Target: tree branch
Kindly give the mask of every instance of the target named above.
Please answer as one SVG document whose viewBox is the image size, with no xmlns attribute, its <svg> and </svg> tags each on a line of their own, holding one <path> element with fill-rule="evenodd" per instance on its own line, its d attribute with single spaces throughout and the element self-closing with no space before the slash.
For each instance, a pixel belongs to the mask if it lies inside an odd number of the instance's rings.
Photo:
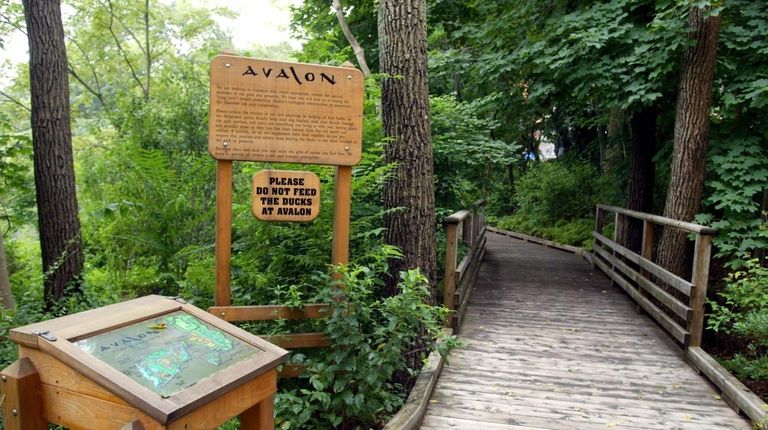
<svg viewBox="0 0 768 430">
<path fill-rule="evenodd" d="M 149 99 L 150 92 L 151 78 L 151 68 L 152 64 L 151 57 L 150 32 L 149 23 L 149 0 L 145 0 L 144 22 L 145 26 L 145 49 L 144 49 L 146 65 L 146 87 L 145 100 Z"/>
<path fill-rule="evenodd" d="M 27 33 L 25 27 L 15 22 L 8 16 L 4 14 L 0 13 L 0 19 L 18 31 L 22 32 L 27 37 Z"/>
<path fill-rule="evenodd" d="M 0 91 L 0 95 L 1 95 L 6 98 L 9 102 L 13 103 L 31 113 L 31 109 L 19 100 L 1 90 Z"/>
<path fill-rule="evenodd" d="M 340 0 L 333 0 L 332 4 L 340 26 L 346 38 L 352 47 L 363 74 L 367 77 L 371 74 L 370 70 L 365 59 L 364 50 L 360 45 L 355 37 L 352 33 L 346 21 Z"/>
<path fill-rule="evenodd" d="M 117 47 L 124 59 L 130 71 L 133 78 L 138 84 L 146 96 L 147 90 L 141 80 L 138 76 L 133 66 L 128 57 L 127 52 L 123 48 L 121 43 L 114 31 L 113 25 L 115 18 L 114 10 L 113 5 L 111 0 L 109 0 L 108 3 L 110 15 L 109 30 L 112 37 Z"/>
<path fill-rule="evenodd" d="M 68 66 L 69 73 L 89 92 L 97 98 L 105 110 L 109 110 L 105 102 L 101 88 L 101 84 L 92 62 L 88 54 L 73 37 L 69 39 L 72 43 L 81 53 L 85 59 L 91 74 L 94 80 L 96 88 L 93 88 L 82 79 L 72 66 Z"/>
</svg>

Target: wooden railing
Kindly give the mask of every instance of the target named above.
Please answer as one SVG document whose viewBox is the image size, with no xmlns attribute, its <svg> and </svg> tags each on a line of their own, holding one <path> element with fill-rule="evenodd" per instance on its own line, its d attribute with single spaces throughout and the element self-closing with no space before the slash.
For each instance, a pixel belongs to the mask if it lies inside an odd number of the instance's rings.
<svg viewBox="0 0 768 430">
<path fill-rule="evenodd" d="M 685 347 L 699 347 L 701 343 L 711 250 L 712 236 L 716 231 L 710 227 L 689 223 L 612 206 L 597 205 L 596 216 L 596 227 L 593 233 L 595 240 L 593 262 L 629 295 L 675 339 Z M 680 230 L 694 235 L 695 239 L 692 273 L 690 279 L 685 279 L 670 272 L 653 261 L 654 237 L 658 226 Z M 640 255 L 619 244 L 620 233 L 631 219 L 642 221 L 643 227 Z M 605 237 L 602 231 L 605 224 L 607 213 L 613 213 L 615 217 L 613 221 L 614 229 L 613 240 Z"/>
<path fill-rule="evenodd" d="M 288 320 L 317 319 L 330 317 L 333 311 L 331 306 L 326 304 L 308 304 L 301 308 L 293 308 L 281 305 L 231 306 L 215 306 L 208 309 L 209 312 L 229 322 L 274 321 L 283 319 Z M 294 333 L 268 336 L 262 335 L 260 337 L 276 345 L 286 349 L 318 348 L 328 346 L 330 342 L 324 332 L 311 332 L 309 333 Z M 278 373 L 280 378 L 301 376 L 305 370 L 303 366 L 291 364 L 284 364 Z"/>
<path fill-rule="evenodd" d="M 486 235 L 485 217 L 481 211 L 487 202 L 483 199 L 477 201 L 468 209 L 462 210 L 448 216 L 444 221 L 447 233 L 445 261 L 444 292 L 444 305 L 450 312 L 444 325 L 458 332 L 472 291 L 475 285 L 481 262 L 485 253 Z M 461 230 L 461 240 L 470 247 L 467 253 L 457 265 L 458 249 L 458 235 Z"/>
</svg>

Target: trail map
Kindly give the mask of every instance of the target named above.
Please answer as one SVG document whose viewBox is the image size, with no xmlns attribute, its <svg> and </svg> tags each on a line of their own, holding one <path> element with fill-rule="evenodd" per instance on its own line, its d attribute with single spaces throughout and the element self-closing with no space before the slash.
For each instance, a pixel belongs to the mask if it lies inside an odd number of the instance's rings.
<svg viewBox="0 0 768 430">
<path fill-rule="evenodd" d="M 157 318 L 148 320 L 75 342 L 76 346 L 113 367 L 163 397 L 168 397 L 236 363 L 262 351 L 182 311 L 178 311 Z"/>
</svg>

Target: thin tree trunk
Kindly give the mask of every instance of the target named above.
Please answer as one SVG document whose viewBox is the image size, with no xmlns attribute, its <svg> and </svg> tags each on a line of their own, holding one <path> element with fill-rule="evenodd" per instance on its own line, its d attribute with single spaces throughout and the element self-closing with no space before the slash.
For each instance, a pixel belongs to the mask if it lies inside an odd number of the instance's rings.
<svg viewBox="0 0 768 430">
<path fill-rule="evenodd" d="M 391 261 L 385 294 L 395 294 L 400 271 L 417 267 L 428 277 L 434 291 L 436 284 L 435 209 L 433 178 L 433 159 L 428 98 L 428 85 L 426 31 L 426 6 L 424 0 L 380 0 L 378 22 L 381 71 L 389 76 L 382 81 L 382 116 L 385 135 L 389 140 L 385 153 L 385 162 L 397 164 L 396 170 L 384 187 L 384 204 L 387 214 L 384 221 L 386 227 L 385 242 L 401 248 L 404 258 Z"/>
<path fill-rule="evenodd" d="M 2 306 L 7 309 L 15 309 L 15 301 L 13 295 L 9 278 L 8 267 L 4 244 L 4 240 L 2 234 L 0 234 L 0 299 L 2 302 Z"/>
<path fill-rule="evenodd" d="M 333 0 L 332 5 L 343 33 L 350 44 L 357 59 L 361 70 L 366 77 L 371 75 L 371 73 L 366 61 L 364 51 L 354 35 L 351 31 L 346 21 L 340 0 Z"/>
<path fill-rule="evenodd" d="M 79 290 L 79 279 L 83 266 L 83 250 L 79 221 L 71 140 L 68 72 L 60 5 L 58 0 L 23 0 L 28 33 L 30 60 L 31 118 L 34 158 L 34 170 L 39 229 L 44 275 L 44 289 L 46 302 L 49 307 L 65 295 L 67 287 Z"/>
<path fill-rule="evenodd" d="M 720 15 L 705 17 L 706 10 L 692 6 L 689 17 L 689 38 L 696 43 L 684 51 L 675 120 L 674 143 L 670 182 L 663 216 L 684 221 L 691 221 L 699 209 L 702 196 L 709 139 L 710 116 L 717 45 L 720 28 Z M 687 270 L 686 251 L 688 243 L 686 233 L 670 229 L 665 229 L 660 242 L 658 256 L 659 264 L 676 274 L 683 276 Z"/>
<path fill-rule="evenodd" d="M 657 107 L 653 105 L 644 108 L 633 114 L 630 121 L 629 182 L 627 204 L 627 209 L 649 213 L 653 211 L 653 193 L 655 178 L 655 168 L 653 160 L 656 149 L 656 128 L 658 112 Z M 625 224 L 627 228 L 624 245 L 634 251 L 639 253 L 642 242 L 642 234 L 643 224 L 641 220 L 630 219 L 630 222 Z"/>
</svg>

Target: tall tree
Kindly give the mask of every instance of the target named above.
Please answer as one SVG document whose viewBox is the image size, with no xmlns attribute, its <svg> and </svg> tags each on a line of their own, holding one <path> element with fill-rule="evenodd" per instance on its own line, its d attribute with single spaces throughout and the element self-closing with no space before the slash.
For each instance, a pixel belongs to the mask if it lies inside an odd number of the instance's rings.
<svg viewBox="0 0 768 430">
<path fill-rule="evenodd" d="M 694 6 L 690 9 L 688 21 L 688 37 L 694 43 L 683 53 L 675 122 L 673 157 L 671 163 L 671 176 L 663 216 L 684 221 L 692 221 L 700 207 L 706 170 L 707 153 L 709 144 L 710 116 L 716 55 L 720 26 L 720 15 L 712 13 L 710 8 L 701 8 Z M 687 237 L 684 232 L 665 229 L 660 242 L 658 254 L 658 261 L 661 266 L 679 275 L 683 275 L 686 267 L 686 256 Z"/>
<path fill-rule="evenodd" d="M 629 122 L 630 127 L 629 146 L 629 179 L 627 201 L 627 209 L 650 213 L 653 208 L 653 194 L 655 179 L 655 166 L 653 160 L 656 149 L 657 120 L 658 112 L 656 104 L 642 108 L 633 114 Z M 643 223 L 639 220 L 631 219 L 627 226 L 625 246 L 634 251 L 639 252 L 641 247 Z"/>
<path fill-rule="evenodd" d="M 43 263 L 45 299 L 48 307 L 63 296 L 67 287 L 79 289 L 79 279 L 83 266 L 83 248 L 78 215 L 71 136 L 67 58 L 59 0 L 23 0 L 26 21 L 30 59 L 31 122 L 34 157 L 34 172 L 38 213 L 38 223 Z"/>
<path fill-rule="evenodd" d="M 386 293 L 394 294 L 401 270 L 417 267 L 429 278 L 434 290 L 437 270 L 435 240 L 435 207 L 433 177 L 433 159 L 429 113 L 426 23 L 426 0 L 382 0 L 379 5 L 378 25 L 379 43 L 379 57 L 381 70 L 386 76 L 382 82 L 382 117 L 385 135 L 389 140 L 385 153 L 385 162 L 396 163 L 397 167 L 384 187 L 385 223 L 386 228 L 385 241 L 400 248 L 404 258 L 390 262 L 390 275 Z"/>
</svg>

